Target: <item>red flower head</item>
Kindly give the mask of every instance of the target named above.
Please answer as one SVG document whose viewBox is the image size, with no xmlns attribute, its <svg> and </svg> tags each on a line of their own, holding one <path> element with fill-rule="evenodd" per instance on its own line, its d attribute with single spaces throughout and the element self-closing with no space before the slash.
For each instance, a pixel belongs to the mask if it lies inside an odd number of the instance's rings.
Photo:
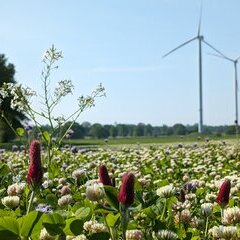
<svg viewBox="0 0 240 240">
<path fill-rule="evenodd" d="M 132 173 L 128 173 L 124 175 L 122 179 L 122 184 L 120 188 L 120 193 L 119 191 L 118 198 L 119 202 L 125 205 L 131 205 L 134 201 L 134 180 L 135 178 L 133 174 Z"/>
<path fill-rule="evenodd" d="M 112 186 L 112 183 L 108 173 L 108 171 L 105 165 L 101 165 L 99 166 L 99 170 L 98 174 L 99 172 L 99 177 L 100 181 L 103 185 L 107 185 Z"/>
<path fill-rule="evenodd" d="M 30 163 L 27 176 L 27 183 L 32 186 L 35 187 L 39 186 L 41 184 L 43 176 L 43 172 L 41 162 L 41 146 L 39 142 L 40 141 L 34 140 L 31 143 L 29 150 Z"/>
<path fill-rule="evenodd" d="M 223 207 L 227 205 L 229 201 L 229 196 L 231 187 L 231 183 L 228 179 L 224 181 L 221 186 L 219 190 L 218 197 L 217 195 L 216 202 Z"/>
</svg>

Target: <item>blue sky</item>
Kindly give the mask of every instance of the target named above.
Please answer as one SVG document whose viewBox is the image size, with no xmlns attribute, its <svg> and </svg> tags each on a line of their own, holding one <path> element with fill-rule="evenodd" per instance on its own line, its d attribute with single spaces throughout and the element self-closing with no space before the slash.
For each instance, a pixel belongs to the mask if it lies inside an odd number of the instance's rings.
<svg viewBox="0 0 240 240">
<path fill-rule="evenodd" d="M 0 53 L 4 53 L 10 61 L 15 64 L 17 72 L 16 77 L 17 81 L 31 87 L 37 91 L 41 91 L 41 85 L 40 74 L 42 66 L 41 61 L 44 50 L 53 44 L 59 49 L 63 51 L 64 57 L 59 64 L 59 69 L 52 77 L 53 84 L 62 79 L 71 79 L 75 86 L 74 95 L 67 97 L 60 107 L 59 112 L 67 115 L 76 109 L 75 99 L 82 94 L 87 94 L 101 82 L 106 89 L 107 97 L 98 100 L 96 107 L 82 114 L 78 122 L 87 121 L 105 123 L 149 123 L 153 125 L 172 124 L 177 123 L 192 124 L 198 122 L 198 55 L 197 42 L 193 42 L 166 58 L 161 58 L 165 53 L 185 41 L 196 36 L 200 9 L 200 0 L 91 0 L 87 1 L 77 0 L 66 1 L 48 0 L 35 1 L 27 0 L 0 1 Z M 209 125 L 232 124 L 235 120 L 233 65 L 229 62 L 208 55 L 211 50 L 204 46 L 203 51 L 203 117 L 204 123 Z M 240 54 L 240 0 L 204 0 L 203 4 L 202 33 L 207 41 L 231 58 L 237 58 Z"/>
</svg>

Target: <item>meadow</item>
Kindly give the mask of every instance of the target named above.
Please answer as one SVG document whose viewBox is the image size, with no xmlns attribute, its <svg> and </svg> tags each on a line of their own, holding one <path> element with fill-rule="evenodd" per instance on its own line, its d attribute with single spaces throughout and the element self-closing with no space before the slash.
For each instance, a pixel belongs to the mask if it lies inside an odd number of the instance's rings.
<svg viewBox="0 0 240 240">
<path fill-rule="evenodd" d="M 195 240 L 210 239 L 240 239 L 239 225 L 240 221 L 240 180 L 239 176 L 240 158 L 239 146 L 232 143 L 206 141 L 200 144 L 172 144 L 148 146 L 138 144 L 137 148 L 125 146 L 116 149 L 106 148 L 99 148 L 73 151 L 67 146 L 55 151 L 50 167 L 47 167 L 47 152 L 40 148 L 39 141 L 34 141 L 29 151 L 1 151 L 0 180 L 0 239 L 86 239 L 95 240 L 144 239 L 148 240 L 163 239 L 191 239 Z"/>
</svg>

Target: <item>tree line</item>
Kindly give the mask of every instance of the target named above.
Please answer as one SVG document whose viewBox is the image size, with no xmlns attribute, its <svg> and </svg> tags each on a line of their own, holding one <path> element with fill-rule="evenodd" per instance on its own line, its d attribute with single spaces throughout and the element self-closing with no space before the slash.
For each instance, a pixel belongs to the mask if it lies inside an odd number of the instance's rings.
<svg viewBox="0 0 240 240">
<path fill-rule="evenodd" d="M 155 138 L 159 137 L 170 136 L 182 136 L 196 134 L 198 133 L 198 124 L 190 125 L 184 125 L 180 123 L 175 124 L 172 126 L 163 125 L 161 126 L 153 126 L 150 124 L 139 123 L 137 124 L 107 124 L 93 123 L 87 122 L 79 123 L 75 122 L 72 127 L 67 136 L 69 138 L 75 139 L 92 138 L 103 139 L 107 138 L 111 138 L 144 137 Z M 206 134 L 218 136 L 225 135 L 234 135 L 236 130 L 234 125 L 230 126 L 224 125 L 226 126 L 204 126 L 204 133 Z M 72 122 L 68 122 L 64 127 L 66 130 Z M 49 126 L 43 126 L 43 128 L 47 130 Z"/>
</svg>

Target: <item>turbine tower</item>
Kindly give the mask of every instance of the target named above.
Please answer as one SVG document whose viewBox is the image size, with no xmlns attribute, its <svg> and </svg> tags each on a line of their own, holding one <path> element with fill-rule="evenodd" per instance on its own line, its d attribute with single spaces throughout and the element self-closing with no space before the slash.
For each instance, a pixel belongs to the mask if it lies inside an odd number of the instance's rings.
<svg viewBox="0 0 240 240">
<path fill-rule="evenodd" d="M 163 56 L 164 59 L 166 57 L 180 48 L 196 40 L 198 40 L 198 51 L 199 77 L 199 117 L 198 132 L 201 133 L 203 132 L 203 106 L 202 87 L 202 45 L 203 43 L 212 49 L 219 54 L 222 55 L 220 51 L 219 51 L 205 40 L 203 35 L 201 33 L 201 27 L 202 9 L 202 4 L 201 7 L 200 16 L 199 20 L 197 36 L 183 43 L 170 51 Z"/>
<path fill-rule="evenodd" d="M 235 121 L 234 121 L 236 128 L 236 136 L 238 139 L 238 73 L 237 68 L 238 60 L 240 59 L 240 55 L 238 58 L 234 59 L 230 58 L 226 56 L 221 53 L 220 55 L 215 54 L 211 54 L 211 55 L 224 59 L 233 63 L 234 69 L 234 80 L 235 90 L 234 88 L 235 96 Z"/>
</svg>

